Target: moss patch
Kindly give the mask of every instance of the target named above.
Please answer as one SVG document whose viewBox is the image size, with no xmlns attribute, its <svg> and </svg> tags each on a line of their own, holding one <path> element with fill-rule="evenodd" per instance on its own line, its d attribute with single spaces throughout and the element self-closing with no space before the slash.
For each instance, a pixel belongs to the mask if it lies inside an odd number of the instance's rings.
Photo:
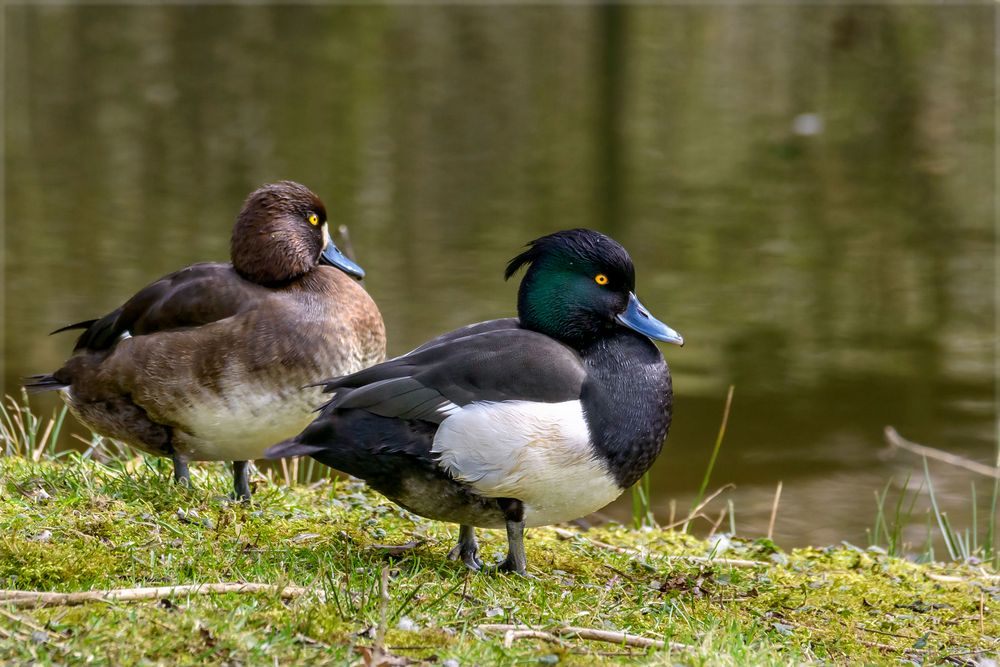
<svg viewBox="0 0 1000 667">
<path fill-rule="evenodd" d="M 615 525 L 582 532 L 544 528 L 529 530 L 526 541 L 531 578 L 472 573 L 444 557 L 457 536 L 456 527 L 416 518 L 353 481 L 287 489 L 258 478 L 252 507 L 226 502 L 230 478 L 222 466 L 194 466 L 195 490 L 175 486 L 164 469 L 141 460 L 104 465 L 72 456 L 36 464 L 18 457 L 0 458 L 0 588 L 74 591 L 226 581 L 295 584 L 313 591 L 287 601 L 270 594 L 174 595 L 165 600 L 29 609 L 0 606 L 0 661 L 128 663 L 157 662 L 254 664 L 311 660 L 335 662 L 358 661 L 374 643 L 381 623 L 390 653 L 411 660 L 466 664 L 563 663 L 777 664 L 819 662 L 876 663 L 970 661 L 1000 652 L 1000 578 L 974 565 L 918 565 L 873 552 L 844 547 L 783 552 L 767 542 L 733 539 L 725 552 L 713 554 L 710 544 L 673 531 L 632 531 Z M 542 630 L 570 625 L 617 631 L 689 645 L 679 650 L 639 649 L 571 638 L 514 640 L 478 630 L 480 624 L 525 624 Z M 500 558 L 506 545 L 501 532 L 479 531 L 485 559 Z M 380 601 L 380 575 L 389 567 L 389 602 Z M 708 555 L 759 562 L 754 567 L 704 559 Z M 400 554 L 382 547 L 409 543 Z"/>
</svg>

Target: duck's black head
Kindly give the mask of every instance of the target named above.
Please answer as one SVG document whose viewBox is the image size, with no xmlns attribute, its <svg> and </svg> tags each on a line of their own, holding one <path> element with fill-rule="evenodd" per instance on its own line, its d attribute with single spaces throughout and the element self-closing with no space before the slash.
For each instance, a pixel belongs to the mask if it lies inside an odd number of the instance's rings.
<svg viewBox="0 0 1000 667">
<path fill-rule="evenodd" d="M 650 315 L 635 296 L 635 271 L 630 256 L 621 245 L 606 235 L 588 229 L 574 229 L 554 233 L 528 243 L 528 249 L 509 262 L 505 274 L 508 279 L 523 266 L 529 266 L 519 288 L 518 313 L 522 326 L 535 330 L 579 348 L 607 335 L 617 327 L 626 327 L 656 339 L 682 345 L 684 340 L 674 331 Z"/>
<path fill-rule="evenodd" d="M 279 181 L 259 188 L 248 196 L 234 226 L 231 243 L 231 258 L 234 268 L 246 279 L 265 285 L 283 284 L 302 276 L 321 263 L 338 267 L 349 274 L 360 278 L 364 276 L 363 270 L 340 252 L 330 238 L 325 207 L 320 199 L 304 185 L 290 181 Z"/>
</svg>

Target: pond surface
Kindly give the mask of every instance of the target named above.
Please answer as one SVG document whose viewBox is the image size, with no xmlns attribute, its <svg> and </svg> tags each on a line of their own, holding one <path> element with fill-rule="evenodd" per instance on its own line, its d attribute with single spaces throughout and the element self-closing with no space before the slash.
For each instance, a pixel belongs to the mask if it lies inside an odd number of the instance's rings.
<svg viewBox="0 0 1000 667">
<path fill-rule="evenodd" d="M 994 224 L 994 10 L 990 7 L 659 7 L 165 6 L 155 7 L 6 6 L 3 391 L 16 393 L 19 377 L 56 368 L 72 348 L 72 335 L 46 336 L 58 326 L 104 314 L 151 280 L 191 262 L 227 259 L 230 226 L 247 192 L 262 183 L 287 177 L 306 183 L 323 198 L 334 222 L 347 223 L 370 290 L 385 315 L 393 355 L 460 324 L 512 314 L 517 285 L 502 281 L 503 266 L 528 240 L 557 229 L 586 226 L 606 231 L 630 249 L 637 267 L 638 294 L 651 311 L 686 336 L 685 348 L 663 347 L 676 379 L 674 429 L 652 474 L 656 516 L 666 523 L 671 499 L 686 508 L 698 488 L 720 423 L 727 387 L 736 386 L 728 430 L 710 486 L 736 484 L 708 508 L 714 517 L 732 500 L 737 531 L 753 537 L 765 533 L 776 483 L 784 484 L 774 537 L 785 546 L 865 541 L 880 488 L 922 476 L 920 461 L 907 453 L 885 458 L 882 428 L 890 423 L 911 439 L 988 463 L 996 456 L 996 250 Z M 956 526 L 969 526 L 971 475 L 932 464 L 936 491 Z M 912 542 L 922 542 L 926 494 L 920 493 Z M 624 519 L 630 509 L 622 501 L 606 513 Z M 980 518 L 990 486 L 979 478 Z M 49 411 L 58 401 L 41 396 L 34 405 Z"/>
</svg>

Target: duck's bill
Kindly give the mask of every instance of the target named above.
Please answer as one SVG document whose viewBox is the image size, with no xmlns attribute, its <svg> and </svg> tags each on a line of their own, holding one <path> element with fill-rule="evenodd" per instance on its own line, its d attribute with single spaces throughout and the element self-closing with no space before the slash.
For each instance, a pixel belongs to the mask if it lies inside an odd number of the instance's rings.
<svg viewBox="0 0 1000 667">
<path fill-rule="evenodd" d="M 620 313 L 616 319 L 622 325 L 656 340 L 667 342 L 683 346 L 684 342 L 683 337 L 671 328 L 651 315 L 647 309 L 643 306 L 634 293 L 630 293 L 628 304 L 624 312 Z"/>
<path fill-rule="evenodd" d="M 360 279 L 365 277 L 365 271 L 356 263 L 343 254 L 330 237 L 324 226 L 325 245 L 320 256 L 320 264 L 324 264 L 338 268 L 348 274 Z"/>
</svg>

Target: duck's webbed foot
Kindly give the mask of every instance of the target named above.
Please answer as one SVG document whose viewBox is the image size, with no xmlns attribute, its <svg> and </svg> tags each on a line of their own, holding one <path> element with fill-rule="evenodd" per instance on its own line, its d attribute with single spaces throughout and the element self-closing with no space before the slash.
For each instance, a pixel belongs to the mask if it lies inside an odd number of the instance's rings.
<svg viewBox="0 0 1000 667">
<path fill-rule="evenodd" d="M 251 492 L 249 482 L 249 475 L 250 461 L 233 461 L 234 494 L 233 498 L 238 501 L 250 501 L 251 497 Z"/>
<path fill-rule="evenodd" d="M 187 461 L 179 454 L 175 453 L 171 455 L 174 468 L 173 473 L 175 483 L 182 484 L 190 488 L 191 486 L 191 479 Z"/>
<path fill-rule="evenodd" d="M 466 525 L 461 525 L 460 529 L 459 540 L 455 547 L 449 552 L 448 556 L 449 560 L 457 560 L 460 558 L 470 570 L 477 571 L 481 570 L 483 564 L 479 557 L 479 548 L 476 540 L 474 527 Z"/>
</svg>

